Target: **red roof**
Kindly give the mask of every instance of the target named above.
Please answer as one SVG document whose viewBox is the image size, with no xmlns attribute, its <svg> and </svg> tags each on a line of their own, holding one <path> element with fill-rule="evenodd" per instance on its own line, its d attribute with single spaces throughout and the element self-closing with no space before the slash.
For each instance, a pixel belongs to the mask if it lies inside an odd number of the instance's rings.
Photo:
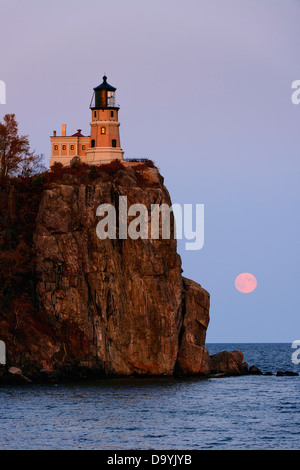
<svg viewBox="0 0 300 470">
<path fill-rule="evenodd" d="M 76 133 L 71 136 L 84 137 L 82 133 L 81 134 L 81 129 L 77 129 L 77 133 Z"/>
</svg>

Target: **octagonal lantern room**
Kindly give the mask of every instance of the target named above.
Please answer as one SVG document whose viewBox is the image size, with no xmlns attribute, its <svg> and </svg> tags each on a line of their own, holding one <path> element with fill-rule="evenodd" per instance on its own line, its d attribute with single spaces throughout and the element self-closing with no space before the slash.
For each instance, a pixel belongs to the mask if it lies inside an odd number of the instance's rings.
<svg viewBox="0 0 300 470">
<path fill-rule="evenodd" d="M 115 109 L 120 109 L 115 103 L 115 94 L 116 88 L 107 83 L 107 78 L 104 74 L 103 78 L 103 82 L 99 85 L 93 89 L 94 91 L 90 108 L 93 110 L 110 108 Z"/>
</svg>

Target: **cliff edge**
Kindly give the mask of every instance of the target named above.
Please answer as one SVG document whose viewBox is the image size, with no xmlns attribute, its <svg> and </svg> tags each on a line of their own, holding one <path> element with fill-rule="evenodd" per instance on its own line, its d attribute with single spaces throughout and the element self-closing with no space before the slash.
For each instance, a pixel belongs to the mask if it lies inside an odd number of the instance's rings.
<svg viewBox="0 0 300 470">
<path fill-rule="evenodd" d="M 95 231 L 100 218 L 96 214 L 99 204 L 112 204 L 118 210 L 119 196 L 127 196 L 128 206 L 136 203 L 143 204 L 148 208 L 150 218 L 151 204 L 171 204 L 170 197 L 157 168 L 150 164 L 131 164 L 127 163 L 75 169 L 57 168 L 53 171 L 25 182 L 15 178 L 0 187 L 1 268 L 0 315 L 0 339 L 5 341 L 7 350 L 7 365 L 21 368 L 24 375 L 39 380 L 64 377 L 113 376 L 161 376 L 206 374 L 209 370 L 209 358 L 205 346 L 206 331 L 209 321 L 209 294 L 198 284 L 182 277 L 181 259 L 176 249 L 176 239 L 99 239 Z"/>
</svg>

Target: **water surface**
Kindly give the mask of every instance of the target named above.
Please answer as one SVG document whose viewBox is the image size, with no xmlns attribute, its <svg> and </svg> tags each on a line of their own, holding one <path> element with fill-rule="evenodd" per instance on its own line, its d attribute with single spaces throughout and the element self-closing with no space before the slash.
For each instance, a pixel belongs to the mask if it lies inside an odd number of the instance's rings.
<svg viewBox="0 0 300 470">
<path fill-rule="evenodd" d="M 160 450 L 165 449 L 299 449 L 300 414 L 299 395 L 300 377 L 245 376 L 204 380 L 194 379 L 184 380 L 162 379 L 157 380 L 147 379 L 115 379 L 83 384 L 6 386 L 0 387 L 0 449 L 107 449 L 111 450 L 140 449 Z M 291 363 L 291 344 L 207 344 L 210 354 L 222 350 L 241 349 L 245 354 L 245 360 L 260 367 L 263 371 L 290 370 L 299 371 L 299 367 Z"/>
</svg>

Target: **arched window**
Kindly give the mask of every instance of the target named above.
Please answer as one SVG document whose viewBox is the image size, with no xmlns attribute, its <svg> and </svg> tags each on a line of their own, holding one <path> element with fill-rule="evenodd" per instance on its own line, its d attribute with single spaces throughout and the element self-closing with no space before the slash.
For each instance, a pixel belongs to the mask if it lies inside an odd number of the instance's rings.
<svg viewBox="0 0 300 470">
<path fill-rule="evenodd" d="M 117 144 L 116 140 L 117 139 L 112 139 L 112 147 L 116 147 L 116 142 Z"/>
<path fill-rule="evenodd" d="M 93 140 L 95 139 L 91 140 L 91 146 L 92 148 L 95 147 L 95 140 Z"/>
<path fill-rule="evenodd" d="M 105 127 L 101 127 L 101 134 L 106 134 L 106 128 Z"/>
</svg>

